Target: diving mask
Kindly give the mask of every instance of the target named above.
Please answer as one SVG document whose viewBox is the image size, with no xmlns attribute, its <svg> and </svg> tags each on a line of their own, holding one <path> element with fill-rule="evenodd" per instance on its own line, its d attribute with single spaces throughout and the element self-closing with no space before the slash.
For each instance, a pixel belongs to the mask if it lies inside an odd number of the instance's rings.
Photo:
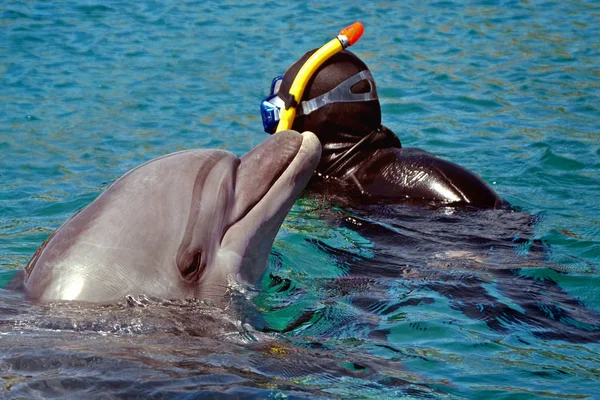
<svg viewBox="0 0 600 400">
<path fill-rule="evenodd" d="M 329 104 L 344 102 L 364 102 L 378 99 L 374 80 L 371 74 L 368 70 L 363 70 L 347 79 L 328 92 L 309 100 L 300 102 L 296 108 L 296 117 L 309 114 Z M 283 77 L 279 76 L 272 80 L 270 95 L 262 100 L 261 105 L 261 115 L 265 132 L 272 134 L 276 131 L 280 118 L 281 110 L 285 108 L 285 101 L 278 95 Z M 369 85 L 369 92 L 353 93 L 351 89 L 355 85 L 362 81 L 367 81 Z"/>
</svg>

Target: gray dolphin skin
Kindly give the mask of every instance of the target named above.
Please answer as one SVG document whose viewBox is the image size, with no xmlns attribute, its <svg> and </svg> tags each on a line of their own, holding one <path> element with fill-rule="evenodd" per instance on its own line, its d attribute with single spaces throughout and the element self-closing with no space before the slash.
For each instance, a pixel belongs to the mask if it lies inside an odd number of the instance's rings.
<svg viewBox="0 0 600 400">
<path fill-rule="evenodd" d="M 145 295 L 162 299 L 194 298 L 218 301 L 223 297 L 232 278 L 237 282 L 255 283 L 264 272 L 273 241 L 285 217 L 301 191 L 307 184 L 320 159 L 322 145 L 312 132 L 283 131 L 272 136 L 240 158 L 227 151 L 208 149 L 189 150 L 166 155 L 145 163 L 128 172 L 105 190 L 97 199 L 66 222 L 43 243 L 25 269 L 25 292 L 30 299 L 45 301 L 73 300 L 86 302 L 105 303 L 124 300 L 126 295 Z"/>
</svg>

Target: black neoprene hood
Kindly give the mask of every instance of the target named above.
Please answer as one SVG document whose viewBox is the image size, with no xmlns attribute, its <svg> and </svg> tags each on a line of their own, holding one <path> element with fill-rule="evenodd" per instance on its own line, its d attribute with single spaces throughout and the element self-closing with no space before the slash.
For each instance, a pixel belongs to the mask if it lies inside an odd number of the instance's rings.
<svg viewBox="0 0 600 400">
<path fill-rule="evenodd" d="M 327 105 L 307 115 L 296 116 L 292 129 L 302 132 L 308 130 L 314 132 L 322 142 L 329 143 L 352 141 L 352 139 L 358 140 L 381 126 L 381 113 L 379 99 L 359 102 L 338 102 Z M 345 50 L 329 58 L 323 65 L 319 67 L 308 82 L 301 101 L 309 100 L 328 92 L 352 76 L 369 68 L 357 56 Z M 293 81 L 301 67 L 317 49 L 308 52 L 287 70 L 278 93 L 288 93 Z M 372 86 L 364 79 L 350 88 L 353 93 L 365 93 L 370 91 Z M 375 91 L 375 81 L 369 80 Z"/>
</svg>

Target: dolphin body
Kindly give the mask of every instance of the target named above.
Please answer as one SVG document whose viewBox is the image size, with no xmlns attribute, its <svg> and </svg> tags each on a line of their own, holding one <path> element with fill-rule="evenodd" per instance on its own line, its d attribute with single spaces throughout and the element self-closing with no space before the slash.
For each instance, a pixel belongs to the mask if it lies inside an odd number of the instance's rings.
<svg viewBox="0 0 600 400">
<path fill-rule="evenodd" d="M 70 300 L 99 303 L 117 302 L 129 295 L 143 295 L 159 298 L 198 298 L 220 302 L 232 278 L 237 282 L 255 283 L 264 272 L 274 238 L 290 208 L 308 182 L 320 159 L 322 145 L 312 132 L 283 131 L 269 138 L 240 158 L 227 151 L 210 149 L 189 150 L 166 155 L 147 162 L 128 172 L 110 186 L 93 202 L 59 227 L 36 252 L 25 269 L 25 291 L 29 298 L 42 301 L 57 301 Z"/>
</svg>

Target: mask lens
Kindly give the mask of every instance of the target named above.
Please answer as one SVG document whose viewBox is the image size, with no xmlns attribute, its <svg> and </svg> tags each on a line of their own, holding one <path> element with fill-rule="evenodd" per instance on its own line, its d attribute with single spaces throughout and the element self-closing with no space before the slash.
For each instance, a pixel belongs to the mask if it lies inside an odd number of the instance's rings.
<svg viewBox="0 0 600 400">
<path fill-rule="evenodd" d="M 279 89 L 283 80 L 283 76 L 277 76 L 272 80 L 270 92 L 271 95 L 277 94 L 279 91 Z"/>
<path fill-rule="evenodd" d="M 280 87 L 283 80 L 283 76 L 277 76 L 272 81 L 270 89 L 270 95 L 263 99 L 260 106 L 264 131 L 268 133 L 273 134 L 275 131 L 279 122 L 280 111 L 283 106 L 283 102 L 277 95 Z"/>
</svg>

